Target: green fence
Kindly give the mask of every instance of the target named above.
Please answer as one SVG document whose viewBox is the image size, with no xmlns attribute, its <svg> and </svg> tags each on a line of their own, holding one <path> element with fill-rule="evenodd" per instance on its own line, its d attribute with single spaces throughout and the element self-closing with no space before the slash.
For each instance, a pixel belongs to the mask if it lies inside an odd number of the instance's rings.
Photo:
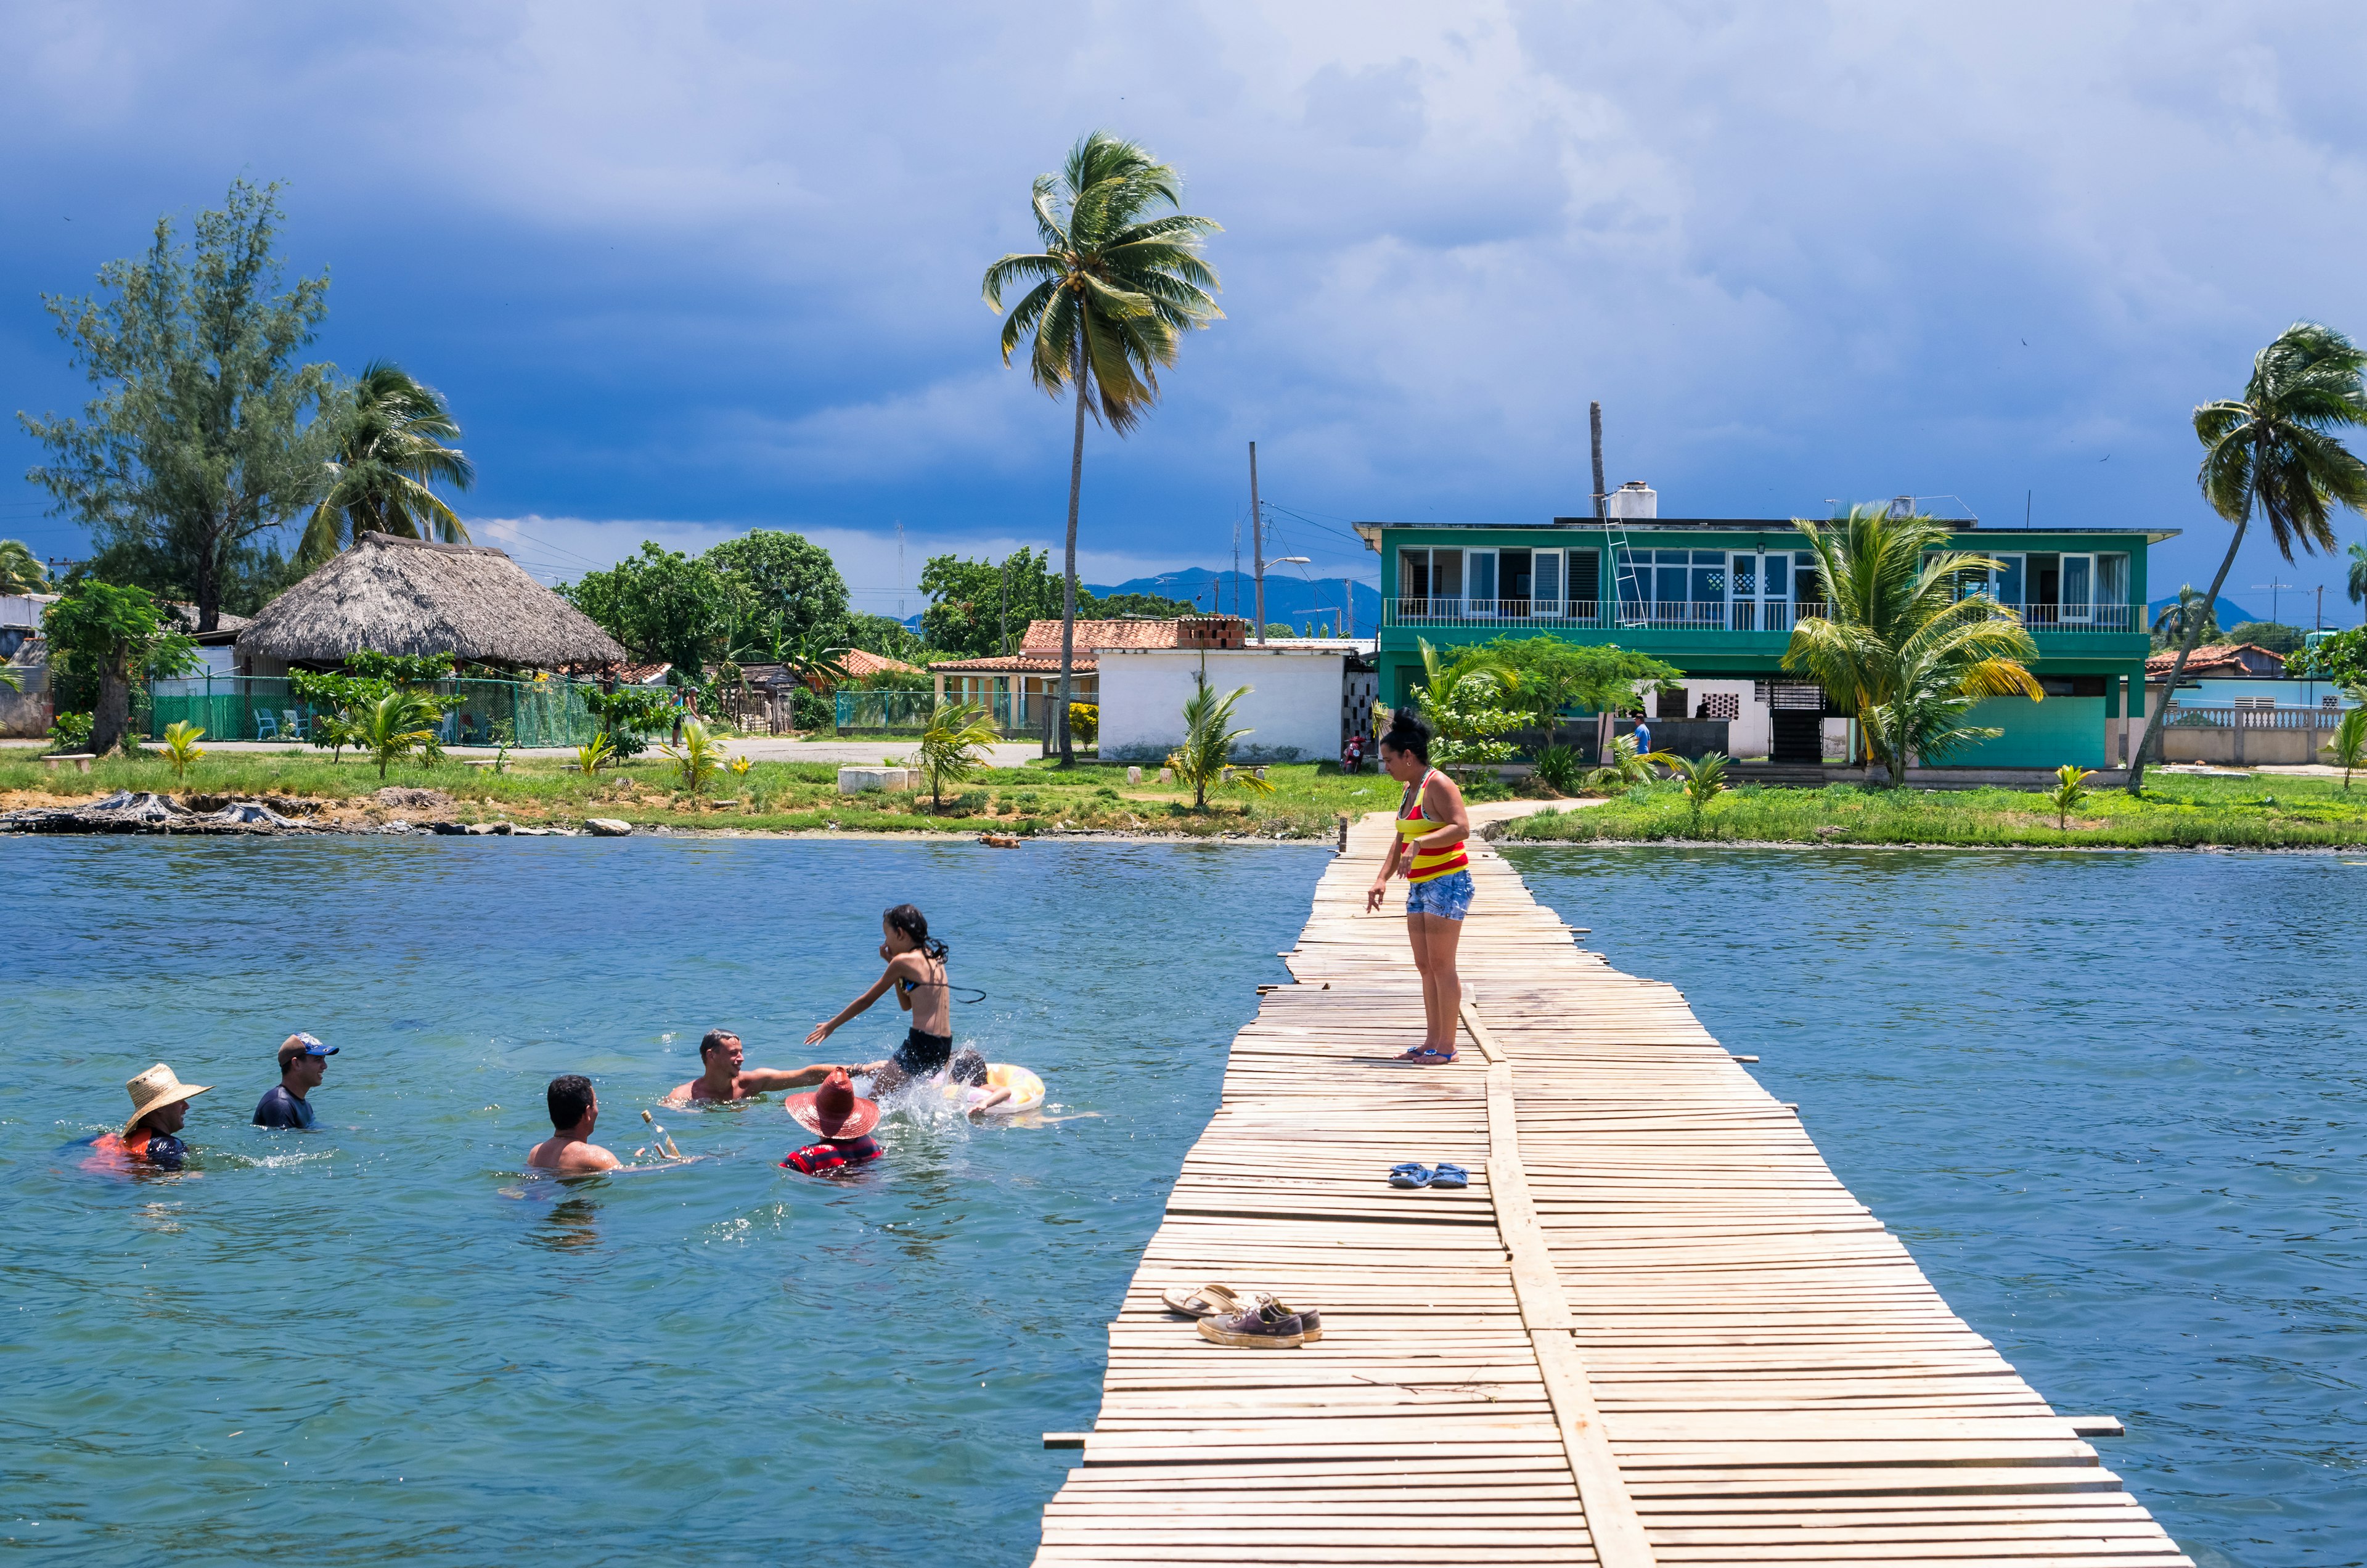
<svg viewBox="0 0 2367 1568">
<path fill-rule="evenodd" d="M 918 734 L 926 729 L 934 714 L 936 699 L 932 691 L 841 689 L 834 694 L 834 729 L 841 734 Z M 1023 696 L 1015 717 L 1010 694 L 999 681 L 974 702 L 987 723 L 1005 737 L 1033 738 L 1040 734 L 1042 711 L 1048 700 L 1035 694 Z M 959 701 L 958 694 L 949 694 L 948 701 Z"/>
<path fill-rule="evenodd" d="M 600 727 L 585 705 L 585 694 L 598 690 L 596 684 L 553 679 L 525 682 L 471 680 L 443 682 L 425 689 L 445 699 L 457 698 L 439 728 L 439 738 L 446 745 L 491 745 L 503 720 L 514 726 L 514 744 L 522 747 L 570 747 L 588 743 Z M 150 739 L 161 740 L 165 727 L 179 720 L 197 724 L 217 740 L 282 740 L 300 744 L 309 736 L 315 709 L 295 696 L 289 678 L 210 675 L 151 682 Z"/>
</svg>

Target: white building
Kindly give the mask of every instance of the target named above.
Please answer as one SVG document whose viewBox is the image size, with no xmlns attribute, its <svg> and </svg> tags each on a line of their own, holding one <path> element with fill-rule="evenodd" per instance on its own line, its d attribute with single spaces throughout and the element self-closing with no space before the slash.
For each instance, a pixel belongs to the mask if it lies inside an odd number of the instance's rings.
<svg viewBox="0 0 2367 1568">
<path fill-rule="evenodd" d="M 1105 648 L 1097 649 L 1100 712 L 1099 753 L 1105 761 L 1161 762 L 1184 739 L 1183 710 L 1203 676 L 1219 694 L 1247 687 L 1233 711 L 1233 727 L 1251 730 L 1234 745 L 1233 760 L 1247 763 L 1335 761 L 1349 733 L 1369 733 L 1377 677 L 1372 666 L 1373 641 L 1337 639 L 1274 639 L 1260 645 L 1198 648 Z"/>
</svg>

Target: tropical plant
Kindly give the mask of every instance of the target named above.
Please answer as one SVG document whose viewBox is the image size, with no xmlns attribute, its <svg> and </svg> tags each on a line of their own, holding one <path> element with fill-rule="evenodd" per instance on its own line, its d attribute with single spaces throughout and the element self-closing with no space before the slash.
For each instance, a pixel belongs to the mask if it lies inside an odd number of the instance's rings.
<svg viewBox="0 0 2367 1568">
<path fill-rule="evenodd" d="M 614 745 L 608 734 L 604 731 L 595 734 L 591 741 L 578 746 L 576 750 L 576 760 L 579 772 L 586 776 L 595 775 L 604 766 L 615 760 L 616 754 Z"/>
<path fill-rule="evenodd" d="M 2367 766 L 2367 706 L 2355 706 L 2346 711 L 2338 723 L 2331 739 L 2321 749 L 2331 755 L 2333 763 L 2344 769 L 2343 788 L 2350 790 L 2353 772 Z"/>
<path fill-rule="evenodd" d="M 586 708 L 596 720 L 615 759 L 620 762 L 647 750 L 649 735 L 670 730 L 681 710 L 675 694 L 668 688 L 622 684 L 613 691 L 585 693 Z"/>
<path fill-rule="evenodd" d="M 724 750 L 714 742 L 706 725 L 697 720 L 689 720 L 683 725 L 680 744 L 663 746 L 662 750 L 674 764 L 683 789 L 695 799 L 704 793 L 723 762 Z"/>
<path fill-rule="evenodd" d="M 1562 714 L 1574 709 L 1598 713 L 1631 706 L 1640 691 L 1670 689 L 1683 678 L 1682 671 L 1650 656 L 1608 644 L 1575 644 L 1547 635 L 1500 638 L 1485 646 L 1493 659 L 1517 674 L 1515 706 L 1548 727 Z"/>
<path fill-rule="evenodd" d="M 753 762 L 751 758 L 743 754 L 732 757 L 728 769 L 736 779 L 744 779 L 753 771 Z"/>
<path fill-rule="evenodd" d="M 847 586 L 829 552 L 796 533 L 759 528 L 713 547 L 700 558 L 719 574 L 734 596 L 729 641 L 731 658 L 746 663 L 787 663 L 789 650 L 844 645 L 849 613 Z"/>
<path fill-rule="evenodd" d="M 468 530 L 452 508 L 430 487 L 438 481 L 465 491 L 474 480 L 474 467 L 464 454 L 446 442 L 459 438 L 460 429 L 442 397 L 388 360 L 367 363 L 357 380 L 338 390 L 330 406 L 336 449 L 325 465 L 325 483 L 295 556 L 298 568 L 310 570 L 368 532 L 467 544 Z"/>
<path fill-rule="evenodd" d="M 2281 656 L 2293 654 L 2305 645 L 2305 634 L 2302 628 L 2282 623 L 2267 621 L 2250 621 L 2238 624 L 2227 633 L 2228 641 L 2237 644 L 2249 644 Z"/>
<path fill-rule="evenodd" d="M 710 558 L 690 557 L 645 540 L 639 554 L 559 587 L 557 591 L 623 645 L 636 660 L 671 664 L 677 680 L 697 680 L 708 660 L 727 652 L 742 612 L 742 590 Z"/>
<path fill-rule="evenodd" d="M 442 708 L 432 696 L 413 691 L 396 688 L 366 704 L 353 718 L 352 743 L 377 762 L 382 782 L 392 761 L 417 753 L 435 754 L 429 750 L 436 739 L 434 726 L 441 719 Z"/>
<path fill-rule="evenodd" d="M 2354 542 L 2348 548 L 2349 562 L 2346 580 L 2346 592 L 2350 603 L 2362 605 L 2362 625 L 2367 625 L 2367 544 Z"/>
<path fill-rule="evenodd" d="M 185 721 L 177 721 L 166 726 L 164 737 L 165 756 L 178 782 L 185 780 L 187 769 L 205 755 L 205 751 L 196 743 L 206 732 L 202 728 Z"/>
<path fill-rule="evenodd" d="M 46 570 L 26 544 L 17 540 L 0 540 L 0 593 L 25 594 L 44 592 L 49 584 Z"/>
<path fill-rule="evenodd" d="M 1168 756 L 1166 765 L 1195 790 L 1194 811 L 1206 808 L 1206 793 L 1211 784 L 1239 783 L 1254 792 L 1270 789 L 1270 784 L 1248 773 L 1230 777 L 1228 771 L 1233 745 L 1240 737 L 1254 733 L 1253 727 L 1232 728 L 1235 705 L 1253 689 L 1243 685 L 1220 697 L 1202 671 L 1195 675 L 1195 690 L 1181 710 L 1186 730 L 1183 743 Z"/>
<path fill-rule="evenodd" d="M 1064 566 L 1060 670 L 1054 712 L 1065 717 L 1072 696 L 1078 518 L 1087 410 L 1120 436 L 1138 423 L 1159 396 L 1157 371 L 1175 363 L 1182 335 L 1221 315 L 1212 297 L 1219 282 L 1199 255 L 1203 237 L 1220 227 L 1209 219 L 1159 209 L 1180 208 L 1180 175 L 1136 143 L 1096 130 L 1074 144 L 1060 174 L 1037 177 L 1031 200 L 1042 250 L 1006 254 L 987 268 L 981 285 L 985 301 L 1000 313 L 1006 289 L 1034 284 L 1012 308 L 1000 333 L 1003 363 L 1027 340 L 1030 378 L 1049 396 L 1073 395 L 1075 412 Z M 1073 761 L 1072 743 L 1064 725 L 1059 745 L 1064 767 Z"/>
<path fill-rule="evenodd" d="M 43 614 L 43 631 L 56 657 L 74 673 L 96 677 L 97 692 L 91 739 L 93 750 L 102 755 L 128 740 L 137 748 L 129 725 L 132 684 L 139 677 L 167 678 L 184 673 L 198 665 L 194 643 L 164 623 L 155 601 L 144 590 L 86 579 L 67 582 Z"/>
<path fill-rule="evenodd" d="M 497 751 L 491 770 L 497 774 L 505 773 L 508 753 L 516 745 L 515 718 L 505 717 L 493 722 L 490 734 Z"/>
<path fill-rule="evenodd" d="M 2242 399 L 2216 400 L 2195 409 L 2192 424 L 2204 450 L 2197 479 L 2203 496 L 2235 531 L 2208 593 L 2214 604 L 2256 511 L 2265 520 L 2282 556 L 2291 561 L 2296 542 L 2306 554 L 2337 547 L 2328 506 L 2367 509 L 2367 466 L 2336 438 L 2342 428 L 2367 423 L 2367 356 L 2342 333 L 2316 323 L 2296 322 L 2259 353 Z M 2149 725 L 2128 773 L 2127 790 L 2138 794 L 2148 758 L 2160 756 L 2163 725 Z M 2189 628 L 2168 674 L 2166 689 L 2174 694 L 2200 635 L 2200 626 Z"/>
<path fill-rule="evenodd" d="M 138 560 L 155 583 L 196 602 L 198 633 L 216 630 L 226 585 L 249 566 L 256 539 L 312 503 L 335 430 L 332 419 L 303 420 L 328 395 L 330 365 L 292 363 L 325 318 L 326 276 L 300 280 L 285 294 L 273 293 L 279 280 L 277 187 L 234 181 L 223 209 L 197 215 L 191 249 L 176 247 L 170 217 L 159 219 L 144 256 L 105 264 L 97 277 L 107 298 L 45 297 L 44 302 L 99 395 L 85 408 L 83 419 L 18 417 L 50 457 L 28 475 L 92 531 L 105 560 Z"/>
<path fill-rule="evenodd" d="M 1656 778 L 1648 764 L 1666 757 L 1662 752 L 1640 753 L 1633 734 L 1612 739 L 1610 755 L 1601 764 L 1587 773 L 1581 782 L 1583 788 L 1602 790 L 1625 790 Z"/>
<path fill-rule="evenodd" d="M 2214 641 L 2223 636 L 2215 618 L 2215 611 L 2208 596 L 2189 583 L 2181 586 L 2173 601 L 2166 604 L 2154 620 L 2152 629 L 2155 647 L 2164 648 L 2183 637 L 2190 627 L 2200 626 L 2199 637 Z"/>
<path fill-rule="evenodd" d="M 943 810 L 943 790 L 949 782 L 957 787 L 987 766 L 991 748 L 1001 738 L 986 721 L 983 708 L 973 705 L 947 701 L 937 706 L 920 739 L 918 762 L 928 778 L 934 809 Z"/>
<path fill-rule="evenodd" d="M 1467 645 L 1445 659 L 1425 639 L 1420 641 L 1425 678 L 1418 698 L 1422 713 L 1435 732 L 1431 759 L 1442 768 L 1467 767 L 1503 761 L 1513 753 L 1512 742 L 1501 737 L 1521 727 L 1527 716 L 1516 705 L 1523 677 L 1496 645 Z"/>
<path fill-rule="evenodd" d="M 1647 754 L 1649 760 L 1660 761 L 1670 768 L 1672 776 L 1682 780 L 1682 789 L 1690 806 L 1689 837 L 1699 837 L 1704 811 L 1728 789 L 1727 772 L 1731 760 L 1726 753 L 1712 751 L 1692 760 L 1661 751 Z"/>
<path fill-rule="evenodd" d="M 51 754 L 75 754 L 88 751 L 94 727 L 94 715 L 75 712 L 61 712 L 54 715 L 48 735 Z"/>
<path fill-rule="evenodd" d="M 1070 731 L 1079 742 L 1087 746 L 1097 746 L 1099 708 L 1095 704 L 1071 703 L 1069 709 Z"/>
<path fill-rule="evenodd" d="M 1893 786 L 1902 782 L 1909 757 L 1933 761 L 1967 744 L 2002 733 L 1962 722 L 1983 698 L 2015 694 L 2043 701 L 2043 691 L 2026 665 L 2037 650 L 2015 611 L 1983 594 L 1958 596 L 1965 574 L 2001 570 L 1990 558 L 1946 548 L 1950 530 L 1930 516 L 1893 517 L 1885 502 L 1857 505 L 1829 527 L 1800 520 L 1795 524 L 1813 549 L 1828 615 L 1799 617 L 1783 658 L 1784 668 L 1806 672 L 1855 714 L 1867 758 L 1884 765 Z"/>
<path fill-rule="evenodd" d="M 2046 796 L 2048 802 L 2058 813 L 2058 830 L 2067 831 L 2067 816 L 2091 793 L 2085 787 L 2088 780 L 2095 775 L 2092 772 L 2083 770 L 2073 764 L 2066 764 L 2056 769 L 2057 784 Z"/>
<path fill-rule="evenodd" d="M 2358 627 L 2325 636 L 2286 660 L 2285 673 L 2288 678 L 2328 681 L 2360 702 L 2367 702 L 2367 627 Z"/>
<path fill-rule="evenodd" d="M 1574 793 L 1579 786 L 1581 775 L 1581 758 L 1576 748 L 1566 744 L 1555 743 L 1541 748 L 1534 761 L 1534 776 L 1541 783 L 1561 794 Z"/>
</svg>

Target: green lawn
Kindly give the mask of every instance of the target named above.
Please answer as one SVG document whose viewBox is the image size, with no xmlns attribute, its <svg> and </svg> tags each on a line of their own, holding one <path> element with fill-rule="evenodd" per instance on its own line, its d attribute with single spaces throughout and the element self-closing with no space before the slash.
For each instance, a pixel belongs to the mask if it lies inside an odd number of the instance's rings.
<svg viewBox="0 0 2367 1568">
<path fill-rule="evenodd" d="M 371 797 L 382 785 L 375 765 L 348 754 L 341 762 L 309 749 L 277 752 L 218 753 L 202 758 L 178 784 L 161 754 L 101 760 L 88 775 L 49 770 L 28 752 L 0 752 L 0 795 L 10 808 L 65 804 L 123 788 L 193 795 L 283 796 L 322 802 L 321 820 L 359 826 L 374 819 L 481 821 L 504 818 L 532 825 L 575 825 L 587 817 L 617 818 L 638 824 L 729 829 L 953 830 L 1030 833 L 1069 828 L 1214 837 L 1228 833 L 1331 838 L 1340 815 L 1394 806 L 1397 788 L 1378 776 L 1342 777 L 1331 764 L 1270 766 L 1274 794 L 1259 796 L 1239 788 L 1212 790 L 1206 810 L 1194 810 L 1188 791 L 1157 785 L 1155 767 L 1141 786 L 1127 784 L 1124 767 L 1084 763 L 1065 771 L 1048 761 L 984 773 L 947 796 L 941 814 L 924 794 L 840 795 L 834 763 L 758 762 L 743 776 L 722 772 L 697 802 L 681 789 L 674 766 L 653 751 L 628 765 L 589 778 L 552 759 L 514 759 L 503 774 L 452 760 L 433 765 L 399 761 L 387 772 L 385 785 L 437 789 L 453 797 L 449 807 L 380 807 Z"/>
<path fill-rule="evenodd" d="M 2339 779 L 2275 774 L 2247 779 L 2152 773 L 2139 800 L 2117 789 L 2093 791 L 2072 813 L 2066 830 L 2041 794 L 1996 788 L 1959 791 L 1869 789 L 1849 784 L 1809 789 L 1746 786 L 1722 796 L 1704 810 L 1696 829 L 1688 803 L 1673 783 L 1645 785 L 1604 804 L 1569 812 L 1549 807 L 1505 825 L 1508 840 L 1761 841 L 1810 843 L 2139 847 L 2367 847 L 2367 774 L 2346 793 Z"/>
</svg>

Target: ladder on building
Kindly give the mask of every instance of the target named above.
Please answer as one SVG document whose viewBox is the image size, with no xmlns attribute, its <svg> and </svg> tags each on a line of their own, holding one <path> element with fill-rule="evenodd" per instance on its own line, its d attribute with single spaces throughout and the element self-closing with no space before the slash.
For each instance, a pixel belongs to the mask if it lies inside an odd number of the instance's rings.
<svg viewBox="0 0 2367 1568">
<path fill-rule="evenodd" d="M 1622 628 L 1648 625 L 1645 596 L 1633 565 L 1633 555 L 1621 514 L 1610 506 L 1610 497 L 1602 497 L 1607 547 L 1611 552 L 1614 593 L 1613 611 L 1614 625 Z"/>
</svg>

